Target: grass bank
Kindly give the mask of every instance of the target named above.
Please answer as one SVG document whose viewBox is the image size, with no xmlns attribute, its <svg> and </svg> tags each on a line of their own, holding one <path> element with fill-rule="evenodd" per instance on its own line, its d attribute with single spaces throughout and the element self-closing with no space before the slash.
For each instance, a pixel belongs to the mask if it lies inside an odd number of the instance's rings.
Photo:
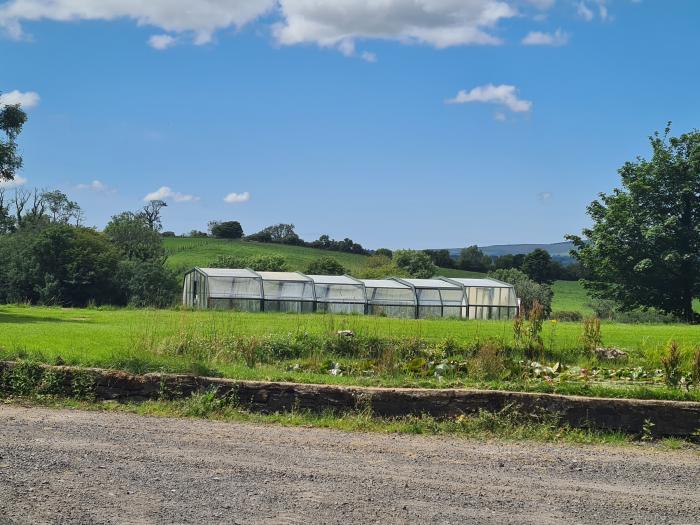
<svg viewBox="0 0 700 525">
<path fill-rule="evenodd" d="M 541 355 L 527 356 L 515 347 L 512 322 L 445 320 L 405 320 L 359 316 L 264 314 L 184 310 L 74 309 L 8 306 L 0 308 L 0 359 L 26 359 L 44 363 L 119 369 L 140 373 L 155 371 L 180 372 L 253 380 L 396 387 L 469 387 L 617 397 L 700 400 L 700 388 L 666 388 L 660 368 L 666 345 L 672 338 L 681 344 L 680 368 L 688 374 L 695 347 L 700 341 L 698 327 L 686 325 L 635 325 L 602 323 L 603 343 L 625 349 L 630 357 L 623 363 L 600 363 L 581 347 L 581 324 L 545 322 Z M 335 334 L 340 330 L 352 330 L 356 337 L 343 339 Z"/>
</svg>

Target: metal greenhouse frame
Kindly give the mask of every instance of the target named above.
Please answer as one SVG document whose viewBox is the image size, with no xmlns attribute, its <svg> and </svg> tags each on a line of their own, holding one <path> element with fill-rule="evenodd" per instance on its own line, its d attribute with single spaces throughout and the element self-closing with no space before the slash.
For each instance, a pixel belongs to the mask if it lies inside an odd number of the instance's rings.
<svg viewBox="0 0 700 525">
<path fill-rule="evenodd" d="M 261 277 L 250 269 L 195 268 L 185 275 L 183 291 L 183 304 L 194 307 L 216 309 L 232 309 L 246 311 L 260 311 L 262 307 L 263 291 Z"/>
<path fill-rule="evenodd" d="M 362 279 L 365 286 L 367 299 L 367 308 L 366 312 L 371 315 L 384 315 L 389 317 L 406 318 L 415 318 L 417 314 L 417 301 L 414 287 L 394 279 Z"/>
<path fill-rule="evenodd" d="M 516 293 L 513 285 L 491 278 L 480 279 L 460 278 L 452 278 L 440 277 L 444 281 L 464 287 L 467 302 L 462 311 L 462 317 L 467 319 L 500 320 L 513 319 L 517 314 L 519 305 Z"/>
<path fill-rule="evenodd" d="M 447 281 L 442 279 L 425 279 L 391 278 L 396 281 L 408 285 L 414 290 L 417 302 L 416 313 L 416 318 L 447 317 L 461 317 L 463 307 L 467 306 L 467 300 L 462 286 Z"/>
<path fill-rule="evenodd" d="M 315 311 L 316 300 L 314 283 L 309 277 L 298 272 L 265 272 L 261 271 L 255 273 L 262 279 L 263 299 L 263 309 L 267 311 L 308 313 Z"/>
<path fill-rule="evenodd" d="M 316 311 L 320 312 L 349 314 L 353 313 L 358 314 L 365 314 L 367 299 L 363 282 L 349 276 L 307 275 L 314 282 L 314 290 L 316 301 Z"/>
</svg>

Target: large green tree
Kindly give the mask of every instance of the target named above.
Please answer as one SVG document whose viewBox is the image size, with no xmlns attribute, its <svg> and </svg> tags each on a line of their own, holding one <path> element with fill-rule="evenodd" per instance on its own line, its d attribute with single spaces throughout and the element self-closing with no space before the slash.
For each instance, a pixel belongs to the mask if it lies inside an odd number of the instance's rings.
<svg viewBox="0 0 700 525">
<path fill-rule="evenodd" d="M 538 248 L 526 255 L 523 261 L 522 267 L 522 271 L 535 281 L 539 283 L 551 283 L 553 279 L 554 268 L 550 254 L 545 250 Z"/>
<path fill-rule="evenodd" d="M 16 173 L 22 166 L 22 159 L 17 150 L 16 139 L 27 119 L 27 115 L 19 105 L 10 105 L 2 106 L 0 103 L 0 181 L 7 180 L 13 180 Z"/>
<path fill-rule="evenodd" d="M 583 231 L 583 236 L 569 236 L 576 246 L 572 253 L 580 262 L 586 275 L 584 285 L 597 298 L 615 300 L 623 310 L 652 307 L 680 316 L 689 321 L 695 320 L 692 303 L 700 293 L 700 134 L 697 130 L 675 137 L 669 137 L 670 126 L 663 135 L 657 133 L 650 137 L 652 155 L 650 159 L 638 158 L 634 161 L 625 163 L 619 171 L 622 185 L 608 194 L 603 193 L 588 206 L 588 213 L 594 224 Z"/>
</svg>

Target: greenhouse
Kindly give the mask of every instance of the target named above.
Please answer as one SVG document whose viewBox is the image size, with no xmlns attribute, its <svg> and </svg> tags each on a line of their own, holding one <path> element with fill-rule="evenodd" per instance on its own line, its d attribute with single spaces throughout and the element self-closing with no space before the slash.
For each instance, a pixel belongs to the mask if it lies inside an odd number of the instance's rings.
<svg viewBox="0 0 700 525">
<path fill-rule="evenodd" d="M 373 315 L 382 315 L 390 317 L 405 318 L 415 318 L 417 311 L 416 295 L 414 289 L 409 285 L 393 279 L 366 279 L 361 281 L 365 284 L 367 300 L 367 313 Z"/>
<path fill-rule="evenodd" d="M 349 276 L 304 275 L 298 272 L 258 272 L 248 269 L 195 268 L 184 275 L 183 304 L 190 307 L 206 309 L 229 309 L 253 312 L 265 311 L 302 313 L 321 312 L 344 314 L 367 314 L 403 318 L 459 317 L 467 319 L 500 320 L 514 318 L 518 311 L 518 299 L 513 285 L 493 279 L 440 278 L 428 279 L 396 278 L 359 280 Z"/>
<path fill-rule="evenodd" d="M 233 309 L 247 311 L 260 311 L 263 297 L 262 282 L 260 276 L 251 270 L 243 269 L 196 268 L 185 274 L 183 293 L 183 304 L 192 307 L 216 309 Z"/>
<path fill-rule="evenodd" d="M 316 307 L 316 311 L 321 312 L 347 314 L 355 313 L 364 315 L 367 302 L 365 292 L 365 285 L 360 281 L 348 276 L 338 276 L 310 275 L 308 276 L 313 282 L 315 291 Z"/>
<path fill-rule="evenodd" d="M 518 311 L 518 301 L 514 287 L 507 283 L 493 279 L 443 278 L 444 281 L 464 287 L 467 302 L 462 310 L 462 317 L 469 319 L 498 320 L 515 318 Z"/>
<path fill-rule="evenodd" d="M 306 313 L 315 311 L 315 304 L 314 283 L 309 277 L 297 272 L 262 272 L 254 272 L 262 279 L 263 299 L 263 307 L 265 311 L 288 312 Z"/>
<path fill-rule="evenodd" d="M 423 279 L 393 278 L 393 280 L 402 283 L 411 287 L 414 291 L 417 302 L 417 318 L 446 317 L 461 317 L 463 308 L 467 306 L 464 287 L 458 284 L 449 282 L 443 279 Z"/>
</svg>

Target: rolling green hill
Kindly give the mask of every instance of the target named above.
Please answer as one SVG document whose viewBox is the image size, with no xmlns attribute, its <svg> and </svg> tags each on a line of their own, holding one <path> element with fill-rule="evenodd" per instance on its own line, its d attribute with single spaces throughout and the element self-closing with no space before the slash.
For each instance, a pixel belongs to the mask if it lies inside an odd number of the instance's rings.
<svg viewBox="0 0 700 525">
<path fill-rule="evenodd" d="M 168 256 L 168 264 L 179 271 L 184 271 L 195 266 L 206 267 L 220 255 L 244 256 L 265 255 L 281 255 L 287 260 L 292 270 L 303 271 L 310 262 L 322 256 L 333 257 L 352 273 L 356 273 L 366 265 L 366 256 L 304 247 L 236 240 L 229 240 L 209 238 L 164 238 L 164 243 Z M 587 305 L 588 299 L 586 292 L 578 282 L 566 281 L 556 281 L 553 286 L 554 292 L 553 310 L 576 310 L 586 314 L 592 313 Z M 485 277 L 483 273 L 444 268 L 439 268 L 438 274 L 447 277 Z"/>
</svg>

